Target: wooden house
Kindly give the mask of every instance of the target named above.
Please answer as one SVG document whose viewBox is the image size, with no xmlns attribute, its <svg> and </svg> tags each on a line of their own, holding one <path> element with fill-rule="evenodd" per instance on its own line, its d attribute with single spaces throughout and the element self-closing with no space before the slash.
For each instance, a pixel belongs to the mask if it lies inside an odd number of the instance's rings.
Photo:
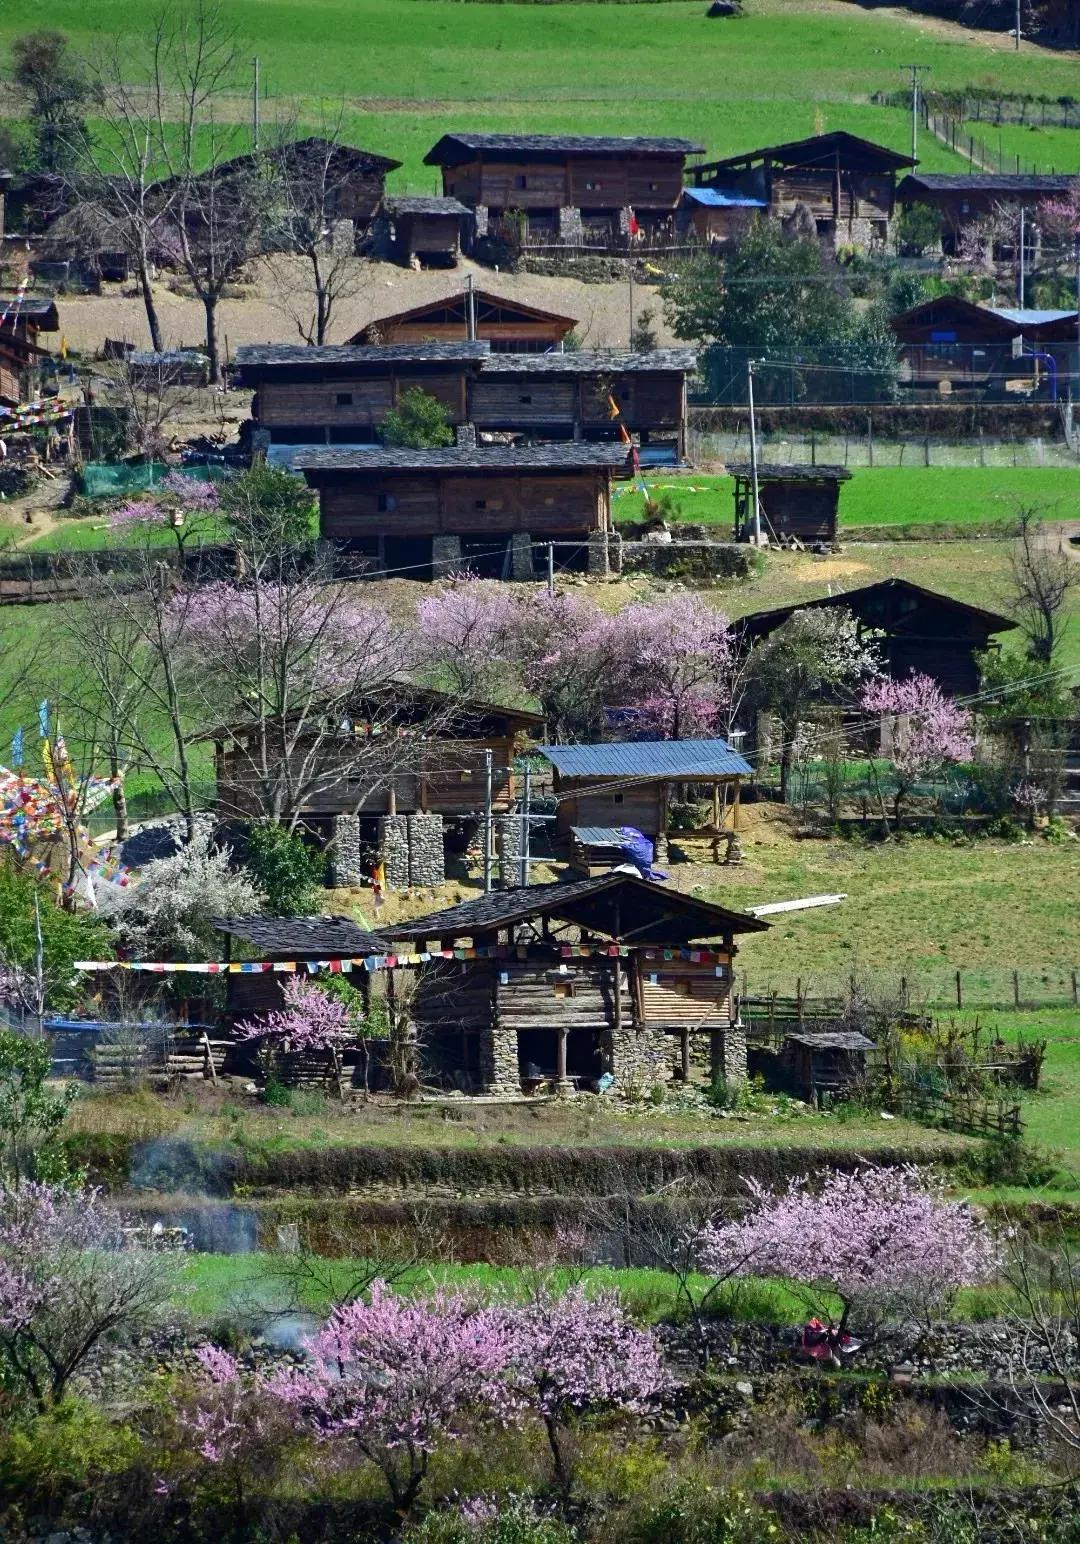
<svg viewBox="0 0 1080 1544">
<path fill-rule="evenodd" d="M 563 843 L 583 845 L 582 830 L 634 827 L 664 847 L 670 832 L 669 811 L 679 789 L 689 785 L 707 790 L 711 806 L 709 819 L 696 834 L 712 835 L 726 829 L 737 830 L 741 783 L 753 775 L 751 766 L 723 739 L 700 740 L 634 741 L 586 745 L 542 746 L 542 753 L 553 766 L 557 806 L 555 838 Z M 616 843 L 593 843 L 602 850 Z"/>
<path fill-rule="evenodd" d="M 895 212 L 898 173 L 916 165 L 910 158 L 842 130 L 760 149 L 691 168 L 695 186 L 757 200 L 776 219 L 786 219 L 800 206 L 810 211 L 820 237 L 834 247 L 847 246 L 884 250 L 890 243 L 890 225 Z"/>
<path fill-rule="evenodd" d="M 897 200 L 904 205 L 924 204 L 940 216 L 942 249 L 945 255 L 952 256 L 958 252 L 965 227 L 992 214 L 1000 206 L 1025 206 L 1033 215 L 1043 201 L 1067 197 L 1075 178 L 1069 175 L 995 174 L 972 170 L 963 174 L 913 172 L 902 180 L 897 190 Z"/>
<path fill-rule="evenodd" d="M 214 918 L 214 926 L 224 939 L 223 961 L 237 963 L 293 963 L 301 965 L 344 958 L 362 965 L 363 959 L 387 950 L 389 941 L 360 928 L 351 918 L 341 915 L 295 916 L 254 916 Z M 276 1010 L 283 1005 L 282 985 L 293 972 L 254 969 L 227 972 L 226 1016 L 230 1021 Z M 356 978 L 358 985 L 363 979 L 362 972 Z"/>
<path fill-rule="evenodd" d="M 797 610 L 843 607 L 854 615 L 860 635 L 875 640 L 885 672 L 900 680 L 917 671 L 933 677 L 945 692 L 955 697 L 977 692 L 980 672 L 974 656 L 989 647 L 997 634 L 1016 627 L 1011 619 L 927 589 L 903 578 L 890 578 L 835 594 L 754 613 L 739 619 L 735 626 L 742 637 L 751 641 L 768 636 Z"/>
<path fill-rule="evenodd" d="M 593 532 L 605 540 L 611 528 L 611 479 L 630 473 L 630 452 L 625 444 L 570 442 L 521 447 L 502 445 L 458 445 L 442 449 L 302 449 L 293 462 L 319 494 L 321 536 L 372 558 L 377 569 L 412 568 L 417 575 L 429 561 L 435 573 L 457 572 L 464 560 L 477 560 L 490 572 L 512 578 L 532 578 L 532 540 L 588 544 Z"/>
<path fill-rule="evenodd" d="M 575 319 L 535 308 L 488 290 L 473 287 L 369 323 L 348 342 L 353 345 L 391 345 L 436 342 L 461 342 L 473 338 L 488 341 L 492 353 L 530 354 L 556 351 L 576 325 Z"/>
<path fill-rule="evenodd" d="M 430 955 L 419 967 L 410 1010 L 426 1065 L 426 1078 L 471 1091 L 514 1095 L 550 1086 L 559 1091 L 616 1084 L 641 1090 L 678 1076 L 690 1080 L 695 1036 L 709 1045 L 713 1073 L 734 1082 L 746 1079 L 746 1040 L 733 997 L 733 964 L 738 934 L 767 930 L 765 922 L 631 875 L 614 874 L 495 892 L 447 910 L 386 928 L 395 943 Z"/>
<path fill-rule="evenodd" d="M 362 444 L 376 441 L 379 427 L 406 388 L 417 387 L 442 402 L 451 426 L 472 424 L 480 434 L 517 435 L 534 440 L 618 440 L 620 424 L 644 446 L 652 446 L 674 461 L 685 452 L 687 376 L 696 369 L 697 353 L 688 347 L 604 353 L 580 351 L 546 354 L 493 352 L 488 340 L 358 346 L 248 345 L 236 350 L 240 384 L 256 391 L 251 412 L 257 429 L 265 431 L 271 444 Z"/>
<path fill-rule="evenodd" d="M 837 539 L 840 484 L 851 478 L 852 473 L 844 467 L 827 465 L 812 466 L 769 463 L 758 467 L 758 484 L 761 530 L 763 536 L 782 545 L 793 540 L 807 546 L 834 545 Z M 732 463 L 726 468 L 734 480 L 734 533 L 736 541 L 749 539 L 753 516 L 753 479 L 750 464 Z"/>
<path fill-rule="evenodd" d="M 417 387 L 444 404 L 452 423 L 464 423 L 468 416 L 468 379 L 488 353 L 487 343 L 462 341 L 450 343 L 413 343 L 374 347 L 282 345 L 245 345 L 237 350 L 236 363 L 241 385 L 255 391 L 251 414 L 257 429 L 266 432 L 270 444 L 332 444 L 375 443 L 379 427 L 404 390 Z"/>
<path fill-rule="evenodd" d="M 461 200 L 476 212 L 476 236 L 503 235 L 523 245 L 589 245 L 616 251 L 627 251 L 633 217 L 644 240 L 674 231 L 675 213 L 683 190 L 686 157 L 703 153 L 701 145 L 679 138 L 483 133 L 445 134 L 425 157 L 425 164 L 441 167 L 444 195 Z"/>
<path fill-rule="evenodd" d="M 984 399 L 1006 398 L 1019 394 L 1030 396 L 1042 392 L 1056 401 L 1059 381 L 1080 371 L 1078 356 L 1078 318 L 1076 310 L 1025 310 L 979 305 L 956 296 L 941 296 L 890 319 L 897 337 L 901 379 L 907 388 L 943 395 L 963 394 Z"/>
<path fill-rule="evenodd" d="M 39 381 L 39 359 L 47 352 L 38 342 L 41 332 L 56 332 L 59 328 L 58 311 L 54 300 L 49 297 L 25 295 L 12 297 L 0 297 L 0 399 L 7 405 L 17 405 L 28 401 L 36 395 Z"/>
<path fill-rule="evenodd" d="M 472 211 L 455 198 L 399 196 L 384 200 L 383 209 L 389 225 L 390 249 L 394 260 L 406 266 L 454 267 L 464 247 L 471 246 Z"/>
<path fill-rule="evenodd" d="M 335 884 L 354 886 L 369 881 L 374 867 L 381 862 L 388 888 L 443 882 L 448 840 L 462 852 L 486 809 L 488 755 L 491 763 L 491 799 L 497 845 L 502 846 L 508 822 L 517 821 L 518 786 L 513 764 L 524 738 L 540 733 L 544 718 L 524 709 L 456 699 L 438 691 L 403 681 L 355 702 L 350 719 L 335 736 L 297 733 L 290 746 L 294 786 L 308 789 L 301 816 L 303 831 L 327 850 Z M 238 719 L 203 736 L 214 743 L 218 815 L 227 820 L 251 818 L 265 807 L 264 748 L 256 726 Z M 281 768 L 270 764 L 269 785 L 280 785 Z"/>
<path fill-rule="evenodd" d="M 820 1103 L 824 1096 L 842 1094 L 860 1083 L 865 1078 L 867 1055 L 877 1049 L 875 1043 L 859 1031 L 837 1029 L 821 1031 L 797 1031 L 786 1036 L 780 1052 L 780 1061 L 787 1081 L 807 1103 Z"/>
</svg>

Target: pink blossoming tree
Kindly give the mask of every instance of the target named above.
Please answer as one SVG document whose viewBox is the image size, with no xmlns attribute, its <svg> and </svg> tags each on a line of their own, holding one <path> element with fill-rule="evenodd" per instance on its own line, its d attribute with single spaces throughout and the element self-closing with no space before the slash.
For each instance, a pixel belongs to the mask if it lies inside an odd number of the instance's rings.
<svg viewBox="0 0 1080 1544">
<path fill-rule="evenodd" d="M 363 1025 L 352 1005 L 299 976 L 286 979 L 283 989 L 285 1009 L 272 1011 L 258 1019 L 238 1021 L 234 1029 L 235 1038 L 242 1041 L 256 1040 L 268 1059 L 268 1064 L 277 1071 L 281 1054 L 303 1052 L 326 1055 L 335 1076 L 340 1076 L 343 1051 L 362 1035 Z"/>
<path fill-rule="evenodd" d="M 408 1512 L 419 1495 L 436 1441 L 456 1438 L 461 1418 L 506 1413 L 511 1395 L 505 1374 L 516 1341 L 505 1311 L 473 1307 L 460 1297 L 441 1294 L 425 1302 L 393 1294 L 378 1280 L 372 1286 L 369 1301 L 356 1301 L 336 1310 L 322 1331 L 309 1344 L 310 1366 L 277 1376 L 266 1385 L 319 1440 L 350 1443 L 382 1473 L 396 1509 Z"/>
<path fill-rule="evenodd" d="M 220 504 L 219 492 L 216 484 L 187 477 L 178 472 L 170 472 L 160 483 L 141 498 L 127 501 L 112 512 L 109 521 L 110 530 L 123 536 L 156 528 L 170 530 L 176 543 L 178 553 L 182 558 L 189 543 L 210 533 L 216 523 Z"/>
<path fill-rule="evenodd" d="M 903 802 L 917 781 L 940 774 L 947 766 L 970 759 L 974 749 L 971 715 L 948 698 L 933 679 L 925 674 L 915 673 L 904 679 L 877 678 L 865 684 L 860 694 L 860 706 L 865 712 L 882 715 L 891 721 L 891 747 L 889 754 L 896 782 L 894 797 L 894 819 L 899 822 Z"/>
<path fill-rule="evenodd" d="M 728 718 L 736 697 L 737 654 L 732 630 L 727 618 L 696 595 L 685 594 L 660 602 L 632 604 L 615 619 L 614 631 L 618 640 L 618 655 L 624 662 L 627 698 L 641 731 L 656 739 L 677 739 L 715 735 L 728 728 Z"/>
<path fill-rule="evenodd" d="M 171 1292 L 171 1271 L 166 1258 L 134 1246 L 124 1238 L 117 1215 L 105 1206 L 96 1190 L 74 1190 L 26 1181 L 16 1189 L 0 1189 L 0 1370 L 10 1386 L 42 1408 L 61 1400 L 74 1377 L 106 1342 L 116 1342 L 154 1325 Z"/>
<path fill-rule="evenodd" d="M 615 1294 L 606 1293 L 588 1297 L 580 1285 L 559 1296 L 544 1287 L 529 1304 L 512 1314 L 516 1345 L 510 1377 L 518 1400 L 543 1421 L 550 1447 L 556 1484 L 565 1491 L 573 1479 L 564 1439 L 571 1422 L 584 1408 L 607 1407 L 632 1412 L 645 1411 L 650 1401 L 671 1386 L 653 1335 L 633 1325 Z"/>
<path fill-rule="evenodd" d="M 793 1180 L 781 1194 L 770 1194 L 757 1182 L 749 1181 L 752 1207 L 743 1219 L 708 1226 L 698 1243 L 702 1269 L 716 1275 L 779 1276 L 814 1292 L 819 1312 L 823 1291 L 838 1297 L 842 1309 L 836 1329 L 842 1334 L 854 1316 L 866 1327 L 911 1318 L 926 1322 L 938 1315 L 960 1287 L 992 1281 L 1001 1267 L 997 1245 L 965 1204 L 946 1200 L 938 1190 L 927 1184 L 915 1167 L 863 1168 L 847 1173 L 832 1171 L 822 1185 L 813 1189 L 805 1180 Z"/>
<path fill-rule="evenodd" d="M 447 687 L 466 697 L 489 699 L 504 684 L 513 650 L 519 605 L 509 585 L 462 575 L 422 598 L 417 608 L 418 640 L 423 662 L 437 673 Z"/>
</svg>

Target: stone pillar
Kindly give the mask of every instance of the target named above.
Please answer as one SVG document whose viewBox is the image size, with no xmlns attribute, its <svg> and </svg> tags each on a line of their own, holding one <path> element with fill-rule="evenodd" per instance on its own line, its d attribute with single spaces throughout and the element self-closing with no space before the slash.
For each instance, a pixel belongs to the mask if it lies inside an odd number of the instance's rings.
<svg viewBox="0 0 1080 1544">
<path fill-rule="evenodd" d="M 458 448 L 476 449 L 477 445 L 477 434 L 475 425 L 470 422 L 465 422 L 455 426 L 455 443 Z"/>
<path fill-rule="evenodd" d="M 254 427 L 251 432 L 250 446 L 253 463 L 264 462 L 271 443 L 271 434 L 269 430 L 261 427 Z"/>
<path fill-rule="evenodd" d="M 556 1030 L 556 1075 L 555 1084 L 557 1093 L 565 1093 L 569 1091 L 571 1086 L 567 1075 L 567 1052 L 568 1030 L 567 1026 L 558 1026 Z"/>
<path fill-rule="evenodd" d="M 504 889 L 517 887 L 520 883 L 519 863 L 522 844 L 522 820 L 519 814 L 497 816 L 494 821 L 496 846 L 498 857 L 499 884 Z"/>
<path fill-rule="evenodd" d="M 406 817 L 408 845 L 409 885 L 428 887 L 445 883 L 444 821 L 441 814 L 419 813 Z"/>
<path fill-rule="evenodd" d="M 528 582 L 534 578 L 532 541 L 530 533 L 524 532 L 516 532 L 511 535 L 509 544 L 510 552 L 510 576 L 512 580 Z"/>
<path fill-rule="evenodd" d="M 587 570 L 590 576 L 607 576 L 610 572 L 609 545 L 609 537 L 607 532 L 601 531 L 591 531 L 588 538 L 588 557 Z"/>
<path fill-rule="evenodd" d="M 334 886 L 342 888 L 358 887 L 364 882 L 365 868 L 361 859 L 361 854 L 358 817 L 350 814 L 336 815 L 333 820 L 333 832 L 330 845 L 331 876 Z"/>
<path fill-rule="evenodd" d="M 409 845 L 407 817 L 402 815 L 387 815 L 379 818 L 378 829 L 378 853 L 384 867 L 386 887 L 396 889 L 407 888 L 409 884 Z"/>
<path fill-rule="evenodd" d="M 608 547 L 608 562 L 610 571 L 617 574 L 622 573 L 623 561 L 622 547 L 623 541 L 622 534 L 615 529 L 607 533 Z"/>
<path fill-rule="evenodd" d="M 432 577 L 436 579 L 460 572 L 462 561 L 461 541 L 457 535 L 439 535 L 432 538 Z"/>
<path fill-rule="evenodd" d="M 486 237 L 489 233 L 489 211 L 488 206 L 476 205 L 473 210 L 475 226 L 475 234 L 476 238 Z"/>
<path fill-rule="evenodd" d="M 744 1084 L 748 1078 L 746 1030 L 742 1024 L 732 1024 L 725 1028 L 712 1031 L 710 1051 L 710 1072 L 713 1081 L 723 1081 L 730 1086 Z"/>
<path fill-rule="evenodd" d="M 628 238 L 630 229 L 630 210 L 628 206 L 620 209 L 618 213 L 618 230 L 621 237 Z"/>
<path fill-rule="evenodd" d="M 571 245 L 582 245 L 584 241 L 584 233 L 581 213 L 579 207 L 560 207 L 558 214 L 558 239 L 560 243 Z"/>
</svg>

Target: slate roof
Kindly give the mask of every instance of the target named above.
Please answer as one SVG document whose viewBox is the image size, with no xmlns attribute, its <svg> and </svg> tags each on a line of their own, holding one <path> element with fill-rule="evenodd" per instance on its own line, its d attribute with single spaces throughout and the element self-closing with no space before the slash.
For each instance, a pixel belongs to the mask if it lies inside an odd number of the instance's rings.
<svg viewBox="0 0 1080 1544">
<path fill-rule="evenodd" d="M 852 606 L 858 599 L 874 592 L 893 589 L 911 592 L 917 597 L 981 619 L 986 624 L 988 632 L 1000 632 L 1015 628 L 1017 624 L 1013 619 L 961 601 L 949 595 L 932 590 L 901 577 L 891 577 L 836 593 L 782 606 L 766 608 L 744 614 L 734 622 L 736 630 L 756 636 L 768 630 L 768 625 L 779 626 L 784 619 L 799 610 L 833 606 Z"/>
<path fill-rule="evenodd" d="M 752 767 L 723 739 L 648 742 L 622 742 L 588 745 L 542 746 L 539 750 L 563 777 L 671 777 L 752 776 Z"/>
<path fill-rule="evenodd" d="M 843 1050 L 876 1050 L 876 1043 L 858 1031 L 821 1031 L 805 1032 L 799 1031 L 784 1036 L 787 1040 L 812 1050 L 838 1049 Z"/>
<path fill-rule="evenodd" d="M 840 465 L 813 465 L 778 463 L 758 463 L 758 481 L 838 481 L 850 480 L 854 473 Z M 729 475 L 747 478 L 752 476 L 751 464 L 747 462 L 725 463 Z"/>
<path fill-rule="evenodd" d="M 948 193 L 981 192 L 1003 194 L 1013 193 L 1066 194 L 1075 178 L 1064 174 L 995 174 L 976 172 L 971 174 L 925 173 L 915 172 L 904 178 L 896 192 L 901 199 L 913 191 Z"/>
<path fill-rule="evenodd" d="M 425 164 L 436 165 L 443 164 L 445 157 L 457 148 L 472 152 L 487 151 L 510 153 L 542 153 L 596 155 L 692 155 L 704 153 L 704 147 L 690 140 L 670 137 L 514 134 L 465 131 L 442 136 L 425 157 Z"/>
<path fill-rule="evenodd" d="M 498 891 L 424 917 L 394 924 L 388 930 L 395 939 L 422 940 L 488 933 L 542 915 L 567 917 L 571 921 L 578 906 L 611 891 L 629 889 L 632 901 L 659 904 L 662 908 L 701 918 L 701 930 L 692 936 L 705 938 L 725 932 L 764 932 L 770 925 L 756 918 L 685 895 L 658 883 L 623 873 L 610 873 L 601 876 Z"/>
<path fill-rule="evenodd" d="M 6 318 L 5 325 L 9 325 L 20 318 L 29 318 L 37 321 L 43 331 L 56 331 L 59 326 L 58 314 L 55 300 L 48 296 L 25 295 L 21 297 L 15 296 L 0 296 L 0 315 Z"/>
<path fill-rule="evenodd" d="M 623 848 L 628 838 L 624 833 L 624 828 L 616 828 L 592 826 L 571 826 L 571 835 L 584 847 L 604 847 Z"/>
<path fill-rule="evenodd" d="M 337 345 L 315 346 L 295 344 L 240 345 L 235 352 L 236 365 L 242 370 L 246 367 L 322 365 L 345 365 L 362 366 L 368 364 L 423 362 L 449 362 L 483 360 L 490 352 L 490 343 L 486 340 L 448 342 L 408 343 L 389 345 Z"/>
<path fill-rule="evenodd" d="M 881 166 L 895 168 L 912 167 L 916 164 L 911 157 L 846 131 L 840 130 L 761 148 L 710 163 L 710 167 L 723 167 L 743 164 L 750 161 L 769 159 L 783 165 L 802 167 L 833 164 L 837 151 L 848 152 L 849 157 L 860 157 Z"/>
<path fill-rule="evenodd" d="M 427 196 L 394 196 L 384 200 L 385 207 L 391 215 L 405 214 L 422 215 L 468 216 L 472 214 L 471 210 L 457 200 L 451 197 Z"/>
<path fill-rule="evenodd" d="M 272 917 L 264 916 L 214 918 L 212 923 L 220 932 L 249 944 L 267 958 L 328 958 L 362 956 L 388 951 L 388 940 L 363 930 L 350 918 L 341 915 Z"/>
<path fill-rule="evenodd" d="M 313 447 L 300 451 L 293 459 L 293 465 L 300 470 L 327 471 L 376 470 L 429 471 L 490 471 L 585 470 L 603 468 L 619 469 L 628 466 L 630 449 L 621 443 L 569 442 L 523 447 L 494 445 L 473 447 L 455 446 L 436 449 L 415 449 L 399 447 L 356 449 L 345 447 Z"/>
<path fill-rule="evenodd" d="M 622 351 L 601 352 L 591 351 L 571 351 L 560 353 L 526 354 L 494 353 L 485 358 L 481 366 L 481 374 L 508 374 L 515 375 L 558 374 L 589 375 L 671 372 L 694 372 L 697 367 L 697 352 L 691 348 L 666 348 L 644 352 Z"/>
</svg>

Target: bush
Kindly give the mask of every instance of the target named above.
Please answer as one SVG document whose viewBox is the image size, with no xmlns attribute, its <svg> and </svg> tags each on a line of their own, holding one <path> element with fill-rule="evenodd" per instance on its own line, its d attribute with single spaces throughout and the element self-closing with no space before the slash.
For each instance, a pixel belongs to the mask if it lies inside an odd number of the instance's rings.
<svg viewBox="0 0 1080 1544">
<path fill-rule="evenodd" d="M 13 1502 L 27 1512 L 43 1507 L 56 1511 L 67 1495 L 85 1491 L 105 1475 L 123 1471 L 139 1456 L 139 1439 L 129 1427 L 112 1424 L 102 1410 L 80 1399 L 68 1399 L 32 1419 L 6 1423 L 0 1430 L 0 1510 Z"/>
<path fill-rule="evenodd" d="M 270 1078 L 267 1082 L 260 1096 L 263 1103 L 278 1108 L 289 1108 L 291 1104 L 292 1091 L 274 1078 Z"/>
<path fill-rule="evenodd" d="M 401 1544 L 574 1544 L 579 1535 L 570 1525 L 551 1513 L 540 1511 L 530 1497 L 512 1495 L 499 1497 L 480 1496 L 468 1499 L 455 1512 L 431 1512 L 417 1525 L 401 1533 Z"/>
<path fill-rule="evenodd" d="M 326 860 L 324 854 L 308 846 L 299 833 L 275 823 L 257 823 L 249 828 L 246 839 L 246 865 L 265 898 L 267 912 L 280 916 L 301 915 L 314 912 L 320 904 L 319 894 L 326 875 Z"/>
<path fill-rule="evenodd" d="M 755 1544 L 777 1538 L 776 1520 L 741 1492 L 687 1482 L 675 1487 L 659 1500 L 647 1506 L 637 1515 L 622 1519 L 619 1535 L 620 1544 Z"/>
<path fill-rule="evenodd" d="M 986 1187 L 1038 1187 L 1050 1184 L 1060 1170 L 1060 1157 L 1049 1150 L 1016 1137 L 993 1137 L 984 1142 L 978 1152 L 966 1156 L 959 1166 L 959 1177 L 968 1179 L 973 1184 Z"/>
<path fill-rule="evenodd" d="M 384 445 L 414 448 L 437 448 L 454 444 L 454 434 L 449 424 L 449 409 L 441 402 L 418 387 L 405 390 L 401 395 L 398 407 L 390 410 L 380 427 Z"/>
</svg>

